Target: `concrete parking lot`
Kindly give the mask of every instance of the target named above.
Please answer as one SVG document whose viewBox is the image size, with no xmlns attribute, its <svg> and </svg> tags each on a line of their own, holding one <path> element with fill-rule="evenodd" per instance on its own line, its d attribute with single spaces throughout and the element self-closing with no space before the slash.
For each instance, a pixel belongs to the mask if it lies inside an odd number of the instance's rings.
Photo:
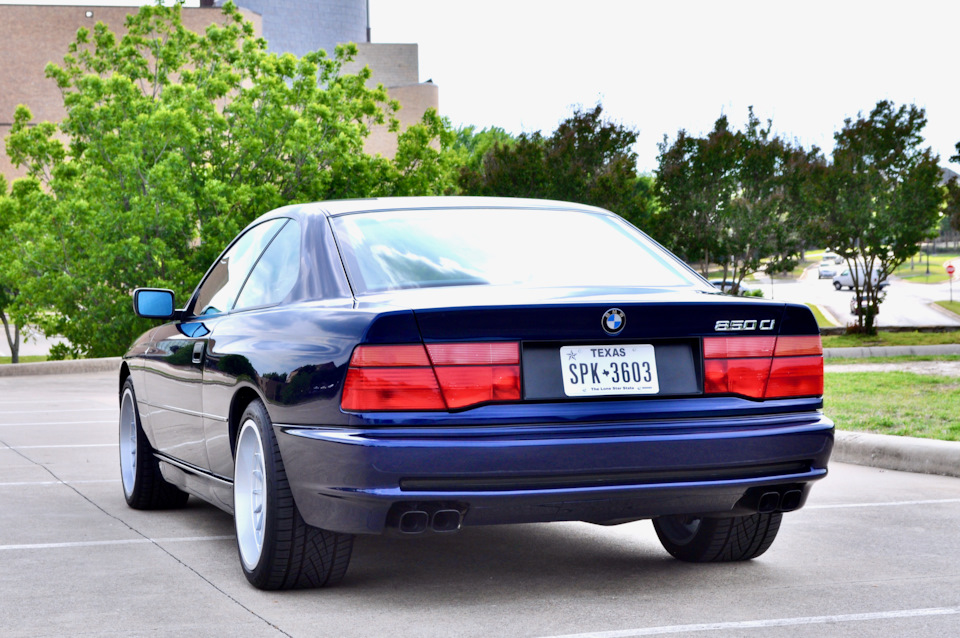
<svg viewBox="0 0 960 638">
<path fill-rule="evenodd" d="M 117 400 L 113 373 L 0 377 L 0 633 L 4 636 L 411 636 L 627 637 L 632 636 L 953 636 L 960 630 L 960 479 L 833 463 L 830 476 L 815 487 L 807 508 L 787 516 L 772 550 L 755 561 L 739 564 L 691 565 L 672 560 L 661 547 L 648 521 L 607 528 L 577 523 L 467 529 L 456 535 L 413 539 L 359 538 L 345 582 L 336 589 L 293 592 L 263 592 L 250 588 L 239 569 L 229 516 L 192 498 L 185 511 L 139 512 L 126 508 L 118 479 L 116 434 Z"/>
</svg>

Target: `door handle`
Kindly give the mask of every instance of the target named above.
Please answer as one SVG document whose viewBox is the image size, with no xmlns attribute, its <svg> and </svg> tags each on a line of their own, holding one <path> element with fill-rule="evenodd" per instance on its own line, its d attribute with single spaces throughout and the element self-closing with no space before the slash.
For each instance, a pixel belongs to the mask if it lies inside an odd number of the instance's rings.
<svg viewBox="0 0 960 638">
<path fill-rule="evenodd" d="M 204 342 L 199 341 L 194 344 L 193 350 L 192 357 L 192 361 L 195 365 L 201 363 L 203 354 L 204 346 Z"/>
</svg>

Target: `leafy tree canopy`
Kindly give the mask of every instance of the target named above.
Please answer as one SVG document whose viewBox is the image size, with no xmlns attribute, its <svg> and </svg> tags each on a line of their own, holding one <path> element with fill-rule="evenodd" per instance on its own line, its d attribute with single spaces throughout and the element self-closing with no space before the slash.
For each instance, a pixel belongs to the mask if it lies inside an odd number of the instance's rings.
<svg viewBox="0 0 960 638">
<path fill-rule="evenodd" d="M 79 32 L 62 64 L 49 64 L 46 71 L 61 89 L 67 114 L 63 122 L 30 126 L 31 112 L 19 106 L 6 146 L 14 163 L 27 169 L 31 186 L 20 201 L 19 218 L 9 229 L 18 252 L 3 268 L 4 281 L 18 281 L 20 294 L 9 309 L 20 320 L 37 324 L 48 334 L 63 334 L 73 345 L 75 356 L 118 355 L 147 324 L 130 312 L 130 294 L 137 285 L 170 288 L 185 300 L 209 264 L 238 231 L 262 213 L 285 203 L 376 195 L 440 193 L 452 187 L 454 171 L 444 156 L 454 134 L 434 111 L 399 136 L 396 160 L 368 156 L 362 149 L 371 125 L 389 123 L 396 130 L 395 109 L 383 86 L 368 88 L 369 68 L 354 75 L 341 73 L 342 65 L 356 53 L 355 45 L 339 46 L 331 58 L 321 50 L 300 57 L 270 54 L 231 2 L 224 5 L 221 21 L 199 35 L 183 27 L 180 7 L 147 6 L 127 19 L 124 36 L 117 36 L 102 23 Z"/>
<path fill-rule="evenodd" d="M 505 139 L 503 132 L 497 129 L 483 132 L 463 145 L 476 151 L 482 151 L 482 162 L 468 162 L 461 170 L 459 185 L 463 194 L 472 195 L 542 198 L 575 202 L 597 206 L 616 212 L 639 226 L 644 226 L 654 209 L 651 178 L 638 175 L 636 170 L 637 156 L 632 149 L 637 137 L 636 132 L 621 125 L 604 119 L 602 106 L 598 104 L 593 110 L 578 109 L 547 138 L 539 132 L 522 134 L 514 139 Z"/>
<path fill-rule="evenodd" d="M 880 101 L 869 114 L 846 119 L 843 128 L 836 133 L 832 164 L 815 165 L 809 184 L 809 204 L 817 209 L 821 222 L 818 235 L 822 242 L 844 256 L 854 278 L 856 296 L 867 305 L 858 320 L 858 330 L 875 334 L 875 319 L 882 296 L 869 273 L 876 271 L 881 281 L 915 252 L 920 241 L 935 236 L 944 203 L 945 191 L 940 184 L 939 158 L 929 148 L 922 148 L 922 131 L 926 123 L 925 110 L 914 105 L 897 107 L 889 101 Z"/>
<path fill-rule="evenodd" d="M 700 262 L 704 276 L 710 264 L 721 265 L 726 279 L 735 283 L 734 293 L 745 275 L 760 269 L 765 257 L 767 271 L 790 269 L 795 262 L 794 256 L 802 249 L 801 229 L 806 222 L 798 185 L 809 157 L 805 151 L 772 134 L 770 121 L 763 125 L 750 108 L 746 130 L 733 131 L 725 115 L 719 118 L 711 132 L 702 137 L 694 137 L 681 129 L 672 144 L 666 136 L 661 146 L 655 191 L 662 207 L 655 226 L 655 234 L 660 241 L 691 262 Z"/>
<path fill-rule="evenodd" d="M 24 184 L 20 183 L 16 184 L 13 192 L 8 193 L 8 185 L 6 179 L 0 174 L 0 238 L 5 238 L 0 243 L 0 264 L 9 261 L 9 255 L 15 247 L 9 240 L 11 226 L 21 215 L 20 202 L 24 194 Z M 5 338 L 11 354 L 12 363 L 19 363 L 19 349 L 21 341 L 22 327 L 16 320 L 11 321 L 6 315 L 7 309 L 11 307 L 19 292 L 15 280 L 11 279 L 0 270 L 0 321 L 3 325 Z"/>
</svg>

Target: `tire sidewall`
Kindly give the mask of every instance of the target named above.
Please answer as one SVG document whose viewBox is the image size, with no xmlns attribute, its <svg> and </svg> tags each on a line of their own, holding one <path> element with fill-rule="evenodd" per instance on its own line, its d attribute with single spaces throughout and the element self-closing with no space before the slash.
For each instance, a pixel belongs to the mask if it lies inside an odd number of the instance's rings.
<svg viewBox="0 0 960 638">
<path fill-rule="evenodd" d="M 143 461 L 142 457 L 143 447 L 141 443 L 143 435 L 134 387 L 131 380 L 127 378 L 122 386 L 120 396 L 120 414 L 118 432 L 120 440 L 119 460 L 120 466 L 122 487 L 127 504 L 133 506 L 140 481 Z M 137 458 L 136 467 L 133 471 L 128 491 L 126 482 L 123 477 L 124 471 L 124 454 L 130 452 L 124 448 L 123 440 L 124 436 L 123 427 L 123 402 L 129 392 L 134 420 L 133 425 L 135 429 L 134 441 L 135 453 Z"/>
<path fill-rule="evenodd" d="M 252 583 L 267 582 L 271 576 L 270 567 L 273 563 L 273 556 L 276 546 L 277 522 L 277 498 L 278 469 L 275 457 L 275 440 L 270 419 L 263 404 L 258 399 L 248 406 L 241 417 L 236 449 L 238 457 L 241 451 L 239 445 L 241 437 L 248 423 L 252 421 L 252 428 L 258 435 L 262 452 L 264 470 L 263 474 L 264 534 L 259 559 L 253 568 L 248 567 L 240 550 L 239 530 L 237 526 L 237 469 L 239 458 L 235 459 L 234 478 L 234 527 L 238 537 L 237 548 L 241 566 L 246 576 Z"/>
</svg>

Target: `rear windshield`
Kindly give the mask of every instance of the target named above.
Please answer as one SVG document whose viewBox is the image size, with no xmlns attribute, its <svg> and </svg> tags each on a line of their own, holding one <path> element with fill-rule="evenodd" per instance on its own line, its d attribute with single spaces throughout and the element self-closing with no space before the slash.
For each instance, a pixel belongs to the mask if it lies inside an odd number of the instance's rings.
<svg viewBox="0 0 960 638">
<path fill-rule="evenodd" d="M 468 285 L 527 285 L 541 287 L 587 286 L 644 287 L 705 287 L 698 277 L 679 260 L 616 216 L 581 211 L 510 209 L 449 209 L 388 211 L 342 215 L 331 220 L 352 285 L 357 294 L 414 288 Z"/>
</svg>

